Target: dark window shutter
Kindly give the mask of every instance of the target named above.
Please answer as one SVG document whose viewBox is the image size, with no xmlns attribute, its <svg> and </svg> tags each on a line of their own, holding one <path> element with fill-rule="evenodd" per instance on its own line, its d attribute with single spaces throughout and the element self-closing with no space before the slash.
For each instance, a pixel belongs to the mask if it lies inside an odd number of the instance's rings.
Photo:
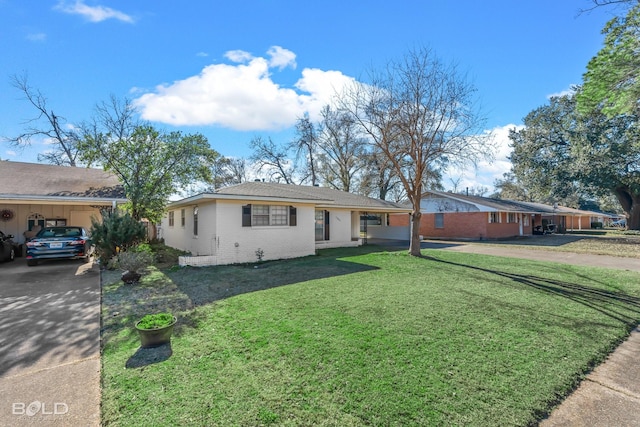
<svg viewBox="0 0 640 427">
<path fill-rule="evenodd" d="M 329 222 L 330 214 L 328 210 L 326 210 L 324 211 L 325 215 L 325 234 L 324 239 L 325 241 L 329 241 L 330 239 L 330 229 Z"/>
<path fill-rule="evenodd" d="M 245 227 L 250 227 L 251 225 L 251 205 L 249 204 L 247 205 L 242 206 L 242 226 Z"/>
<path fill-rule="evenodd" d="M 297 226 L 297 208 L 293 206 L 290 206 L 289 209 L 289 226 Z"/>
</svg>

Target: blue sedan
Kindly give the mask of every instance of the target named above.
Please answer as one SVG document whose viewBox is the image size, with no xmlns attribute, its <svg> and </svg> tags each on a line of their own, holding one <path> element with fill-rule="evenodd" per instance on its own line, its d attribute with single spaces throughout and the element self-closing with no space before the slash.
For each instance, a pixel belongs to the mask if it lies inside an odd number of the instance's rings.
<svg viewBox="0 0 640 427">
<path fill-rule="evenodd" d="M 39 259 L 81 259 L 89 263 L 93 250 L 92 242 L 84 228 L 75 226 L 58 226 L 56 227 L 46 227 L 40 230 L 33 239 L 29 240 L 26 244 L 27 248 L 26 255 L 27 263 L 30 267 L 37 265 Z"/>
</svg>

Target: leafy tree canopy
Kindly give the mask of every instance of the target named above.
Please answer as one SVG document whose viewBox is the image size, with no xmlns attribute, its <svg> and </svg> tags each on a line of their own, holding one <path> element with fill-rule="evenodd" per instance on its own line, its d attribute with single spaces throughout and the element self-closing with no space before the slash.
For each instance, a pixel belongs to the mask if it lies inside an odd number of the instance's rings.
<svg viewBox="0 0 640 427">
<path fill-rule="evenodd" d="M 514 150 L 511 157 L 514 175 L 537 200 L 558 201 L 586 193 L 598 196 L 615 195 L 629 219 L 629 229 L 640 229 L 640 141 L 638 116 L 629 114 L 609 117 L 599 110 L 586 114 L 578 113 L 575 96 L 569 96 L 551 98 L 549 103 L 529 113 L 524 120 L 525 128 L 519 131 L 512 131 L 510 135 Z"/>
<path fill-rule="evenodd" d="M 206 138 L 200 134 L 184 134 L 180 132 L 161 133 L 151 126 L 146 124 L 137 126 L 130 135 L 122 138 L 112 138 L 110 134 L 101 134 L 87 135 L 81 145 L 81 152 L 83 157 L 102 164 L 104 168 L 118 176 L 123 184 L 129 202 L 127 207 L 135 219 L 145 218 L 153 222 L 158 222 L 164 213 L 168 199 L 177 189 L 186 187 L 194 181 L 201 181 L 208 184 L 212 183 L 212 168 L 220 155 L 210 147 Z"/>
<path fill-rule="evenodd" d="M 640 98 L 640 41 L 640 2 L 630 9 L 625 17 L 616 17 L 607 23 L 602 32 L 605 36 L 604 46 L 598 53 L 587 65 L 587 71 L 583 77 L 583 89 L 578 95 L 578 104 L 581 112 L 586 113 L 599 108 L 609 117 L 620 114 L 635 113 L 639 110 L 638 102 Z"/>
</svg>

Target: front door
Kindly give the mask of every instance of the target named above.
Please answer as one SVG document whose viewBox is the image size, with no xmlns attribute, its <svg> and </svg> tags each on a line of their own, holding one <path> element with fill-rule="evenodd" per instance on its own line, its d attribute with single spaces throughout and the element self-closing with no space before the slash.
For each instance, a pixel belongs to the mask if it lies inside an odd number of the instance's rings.
<svg viewBox="0 0 640 427">
<path fill-rule="evenodd" d="M 323 210 L 315 210 L 315 240 L 318 241 L 329 240 L 329 211 Z"/>
</svg>

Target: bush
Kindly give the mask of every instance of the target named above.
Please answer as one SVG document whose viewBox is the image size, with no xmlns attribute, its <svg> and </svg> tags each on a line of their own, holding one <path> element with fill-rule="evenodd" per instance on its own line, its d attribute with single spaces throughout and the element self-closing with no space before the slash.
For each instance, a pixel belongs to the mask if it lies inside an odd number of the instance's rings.
<svg viewBox="0 0 640 427">
<path fill-rule="evenodd" d="M 102 211 L 102 221 L 100 222 L 92 218 L 91 236 L 96 248 L 96 254 L 99 259 L 104 262 L 111 259 L 120 251 L 125 251 L 129 248 L 143 241 L 146 237 L 146 231 L 144 225 L 138 221 L 134 219 L 127 213 L 122 214 L 117 210 L 112 211 Z"/>
<path fill-rule="evenodd" d="M 162 328 L 171 325 L 174 321 L 174 317 L 172 314 L 164 312 L 166 313 L 149 314 L 145 315 L 137 324 L 136 327 L 140 329 L 150 330 Z"/>
<path fill-rule="evenodd" d="M 187 252 L 167 246 L 163 242 L 155 241 L 150 244 L 151 249 L 155 257 L 155 261 L 159 268 L 169 267 L 173 265 L 178 264 L 178 257 L 187 254 Z"/>
<path fill-rule="evenodd" d="M 594 229 L 603 229 L 603 222 L 602 222 L 595 221 L 591 222 L 591 228 Z"/>
<path fill-rule="evenodd" d="M 128 271 L 134 273 L 145 268 L 153 263 L 154 259 L 153 254 L 146 252 L 137 252 L 132 250 L 128 250 L 130 251 L 121 252 L 117 255 L 115 263 L 118 268 L 124 271 Z"/>
</svg>

